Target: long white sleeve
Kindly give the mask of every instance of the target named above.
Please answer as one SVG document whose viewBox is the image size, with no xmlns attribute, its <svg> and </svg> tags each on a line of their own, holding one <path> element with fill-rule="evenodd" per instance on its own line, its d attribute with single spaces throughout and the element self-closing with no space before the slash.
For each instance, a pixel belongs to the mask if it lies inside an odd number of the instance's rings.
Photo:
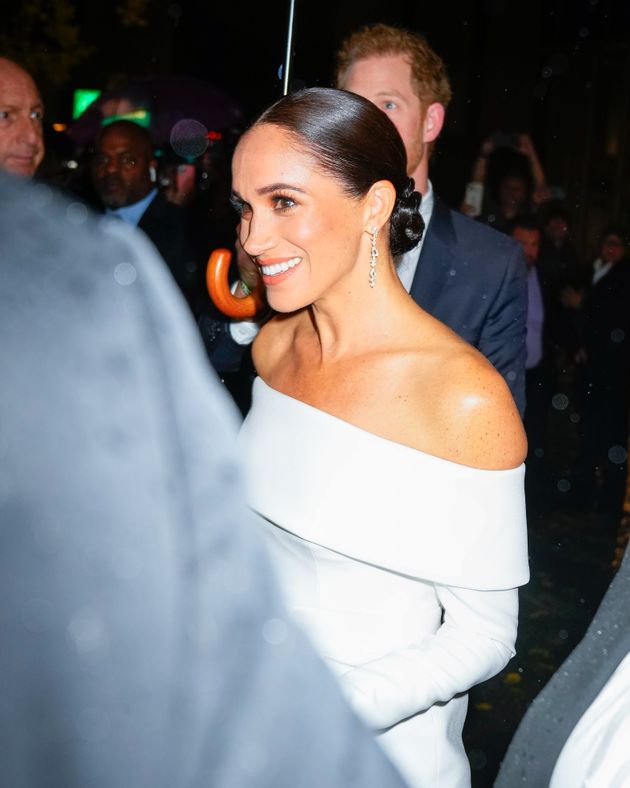
<svg viewBox="0 0 630 788">
<path fill-rule="evenodd" d="M 498 673 L 514 654 L 518 611 L 518 593 L 516 589 L 500 591 L 478 591 L 435 585 L 436 593 L 444 611 L 443 623 L 435 634 L 427 636 L 418 645 L 397 651 L 345 673 L 341 678 L 342 687 L 351 704 L 367 724 L 376 729 L 386 728 L 439 702 L 443 702 Z"/>
</svg>

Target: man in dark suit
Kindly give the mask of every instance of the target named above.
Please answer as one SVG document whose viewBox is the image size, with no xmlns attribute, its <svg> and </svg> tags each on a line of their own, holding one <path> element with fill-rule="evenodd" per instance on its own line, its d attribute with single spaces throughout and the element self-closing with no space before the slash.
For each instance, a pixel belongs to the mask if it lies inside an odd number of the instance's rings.
<svg viewBox="0 0 630 788">
<path fill-rule="evenodd" d="M 100 223 L 90 216 L 78 224 L 65 200 L 3 175 L 0 179 L 0 334 L 0 694 L 0 785 L 7 788 L 314 788 L 402 788 L 402 781 L 340 695 L 338 685 L 282 606 L 262 541 L 249 518 L 234 443 L 235 413 L 208 366 L 195 328 L 165 268 L 146 239 L 120 222 Z"/>
<path fill-rule="evenodd" d="M 197 249 L 194 241 L 196 233 L 185 210 L 169 202 L 157 189 L 157 162 L 151 137 L 148 131 L 130 120 L 118 120 L 104 127 L 96 139 L 90 163 L 93 186 L 106 213 L 141 229 L 149 238 L 167 264 L 177 284 L 186 298 L 196 317 L 207 302 L 205 289 L 203 264 L 209 251 Z"/>
<path fill-rule="evenodd" d="M 337 86 L 364 96 L 386 112 L 398 129 L 405 144 L 408 161 L 408 173 L 423 196 L 420 210 L 427 229 L 421 245 L 397 261 L 401 280 L 416 302 L 481 351 L 504 377 L 522 414 L 525 402 L 524 385 L 527 296 L 526 270 L 520 246 L 512 240 L 448 208 L 433 192 L 428 176 L 431 148 L 442 128 L 451 92 L 443 62 L 420 35 L 380 24 L 363 29 L 352 35 L 342 44 L 338 57 Z M 240 324 L 229 329 L 235 341 L 246 345 L 256 331 Z M 257 284 L 257 272 L 242 259 L 240 263 L 242 279 L 249 289 Z M 226 361 L 224 341 L 215 351 Z"/>
<path fill-rule="evenodd" d="M 442 129 L 451 91 L 444 64 L 421 35 L 382 24 L 376 24 L 357 31 L 342 43 L 337 58 L 337 86 L 368 98 L 388 115 L 400 133 L 406 148 L 408 173 L 423 196 L 421 211 L 427 229 L 420 250 L 404 256 L 398 263 L 400 278 L 416 302 L 481 351 L 505 378 L 521 411 L 524 407 L 525 330 L 527 296 L 526 271 L 521 250 L 511 241 L 448 208 L 434 194 L 428 176 L 431 150 Z"/>
</svg>

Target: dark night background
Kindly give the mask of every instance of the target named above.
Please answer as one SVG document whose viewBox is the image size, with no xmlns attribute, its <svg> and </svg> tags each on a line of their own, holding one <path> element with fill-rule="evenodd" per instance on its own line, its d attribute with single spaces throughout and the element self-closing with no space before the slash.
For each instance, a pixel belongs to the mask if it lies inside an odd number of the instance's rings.
<svg viewBox="0 0 630 788">
<path fill-rule="evenodd" d="M 455 94 L 432 166 L 432 177 L 439 193 L 455 207 L 459 204 L 479 143 L 494 130 L 530 132 L 551 184 L 564 190 L 573 215 L 575 239 L 589 252 L 598 228 L 614 220 L 630 226 L 630 150 L 627 143 L 630 120 L 630 4 L 625 0 L 450 0 L 441 2 L 421 0 L 297 0 L 294 46 L 294 85 L 331 85 L 335 50 L 346 33 L 367 22 L 384 21 L 422 31 L 447 63 Z M 104 88 L 138 75 L 183 74 L 201 77 L 223 87 L 241 101 L 248 116 L 281 94 L 277 73 L 284 56 L 288 0 L 265 2 L 122 0 L 102 4 L 78 0 L 35 1 L 4 12 L 0 47 L 29 66 L 42 87 L 50 121 L 69 121 L 72 90 L 77 87 Z"/>
</svg>

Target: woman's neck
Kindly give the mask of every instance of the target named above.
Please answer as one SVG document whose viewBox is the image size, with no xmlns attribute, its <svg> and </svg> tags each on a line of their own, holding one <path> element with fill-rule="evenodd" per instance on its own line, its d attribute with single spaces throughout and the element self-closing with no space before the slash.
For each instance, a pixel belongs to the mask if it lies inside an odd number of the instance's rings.
<svg viewBox="0 0 630 788">
<path fill-rule="evenodd" d="M 364 271 L 354 272 L 349 281 L 340 282 L 339 286 L 314 303 L 308 308 L 311 324 L 316 336 L 322 363 L 339 360 L 344 357 L 384 348 L 398 332 L 400 324 L 406 318 L 408 308 L 414 308 L 413 302 L 402 286 L 390 257 L 378 262 L 375 287 L 369 287 L 367 263 Z"/>
</svg>

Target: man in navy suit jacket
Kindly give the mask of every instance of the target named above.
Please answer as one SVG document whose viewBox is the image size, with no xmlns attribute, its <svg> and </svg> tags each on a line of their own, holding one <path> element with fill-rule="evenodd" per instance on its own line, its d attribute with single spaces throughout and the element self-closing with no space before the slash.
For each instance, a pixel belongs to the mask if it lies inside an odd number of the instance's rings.
<svg viewBox="0 0 630 788">
<path fill-rule="evenodd" d="M 525 406 L 524 378 L 527 299 L 526 269 L 521 248 L 515 241 L 450 209 L 435 196 L 428 175 L 431 148 L 441 131 L 451 91 L 443 62 L 420 35 L 379 23 L 359 30 L 343 42 L 338 55 L 337 86 L 364 96 L 385 112 L 396 126 L 405 144 L 408 162 L 407 170 L 423 198 L 420 210 L 427 229 L 421 244 L 397 261 L 401 280 L 416 302 L 481 351 L 504 377 L 522 414 Z M 216 344 L 213 361 L 218 368 L 228 366 L 235 357 L 224 340 Z M 251 341 L 257 330 L 241 324 L 230 327 L 231 338 L 244 345 Z M 241 276 L 249 288 L 257 286 L 258 274 L 255 266 L 240 258 Z"/>
</svg>

